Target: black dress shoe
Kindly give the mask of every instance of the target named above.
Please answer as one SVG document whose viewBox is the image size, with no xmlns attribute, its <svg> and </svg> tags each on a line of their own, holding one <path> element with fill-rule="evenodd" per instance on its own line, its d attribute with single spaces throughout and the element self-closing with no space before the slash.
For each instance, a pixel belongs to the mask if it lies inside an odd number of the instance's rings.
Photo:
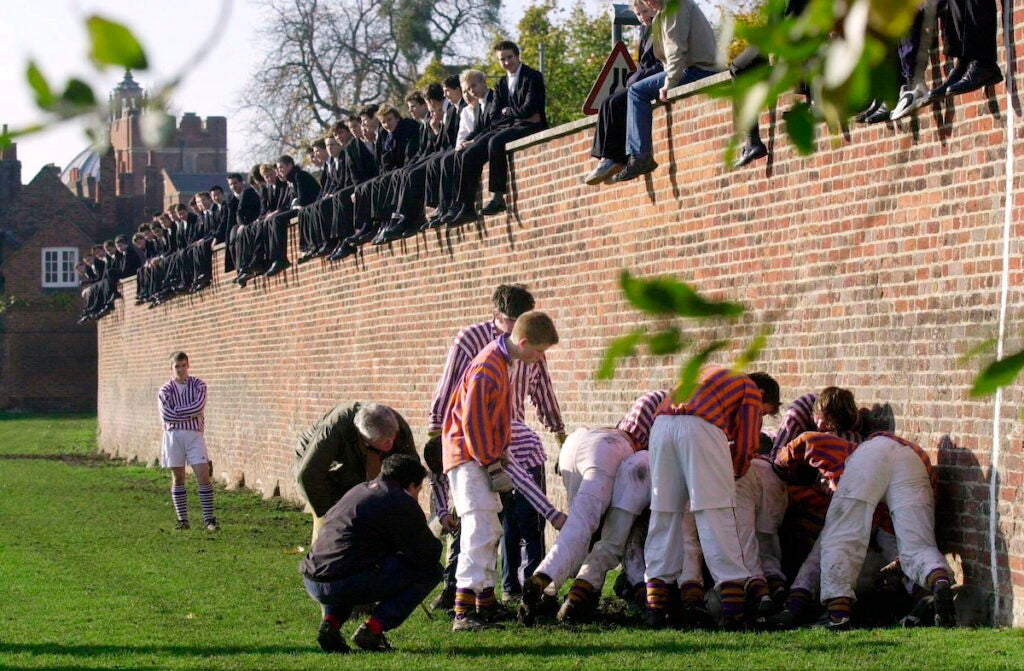
<svg viewBox="0 0 1024 671">
<path fill-rule="evenodd" d="M 983 65 L 976 61 L 971 61 L 962 77 L 956 82 L 950 85 L 945 93 L 948 97 L 968 93 L 990 85 L 994 85 L 1003 81 L 1003 76 L 999 67 L 995 65 Z"/>
<path fill-rule="evenodd" d="M 864 123 L 870 125 L 890 121 L 890 117 L 891 113 L 886 103 L 882 101 L 873 112 L 864 119 Z"/>
<path fill-rule="evenodd" d="M 266 277 L 272 277 L 286 270 L 292 264 L 286 259 L 273 262 L 272 264 L 265 274 Z"/>
<path fill-rule="evenodd" d="M 346 240 L 347 242 L 352 245 L 358 246 L 370 241 L 376 236 L 379 230 L 379 226 L 371 222 L 365 225 L 357 231 L 358 232 Z"/>
<path fill-rule="evenodd" d="M 447 225 L 456 219 L 465 206 L 461 203 L 457 203 L 447 210 L 441 217 L 441 223 Z"/>
<path fill-rule="evenodd" d="M 316 254 L 316 250 L 312 249 L 305 252 L 297 259 L 297 263 L 301 264 L 305 263 L 314 258 Z"/>
<path fill-rule="evenodd" d="M 328 258 L 329 260 L 334 261 L 341 260 L 356 253 L 358 248 L 347 243 L 343 242 Z"/>
<path fill-rule="evenodd" d="M 377 246 L 382 245 L 389 241 L 388 235 L 392 230 L 389 224 L 388 226 L 382 226 L 377 233 L 377 235 L 371 240 L 370 244 Z"/>
<path fill-rule="evenodd" d="M 236 277 L 235 282 L 239 287 L 244 289 L 247 285 L 248 281 L 253 277 L 249 275 L 244 273 Z"/>
<path fill-rule="evenodd" d="M 495 194 L 489 202 L 485 205 L 481 211 L 481 214 L 485 216 L 492 216 L 506 211 L 507 207 L 503 194 Z"/>
<path fill-rule="evenodd" d="M 766 157 L 769 154 L 767 148 L 762 142 L 750 143 L 745 144 L 738 159 L 734 163 L 735 168 L 743 167 L 756 160 Z"/>
<path fill-rule="evenodd" d="M 968 67 L 969 63 L 963 60 L 959 60 L 945 80 L 937 87 L 929 92 L 929 99 L 935 99 L 948 96 L 948 89 L 954 84 L 958 82 L 965 74 Z"/>
<path fill-rule="evenodd" d="M 473 207 L 462 204 L 456 211 L 454 216 L 446 223 L 446 227 L 449 229 L 457 228 L 474 221 L 477 217 Z"/>
<path fill-rule="evenodd" d="M 859 123 L 864 123 L 868 117 L 876 111 L 882 102 L 874 98 L 866 108 L 859 113 L 854 118 L 854 120 Z"/>
<path fill-rule="evenodd" d="M 652 155 L 648 155 L 640 158 L 631 155 L 627 166 L 612 178 L 612 183 L 619 183 L 632 180 L 654 171 L 658 166 Z"/>
</svg>

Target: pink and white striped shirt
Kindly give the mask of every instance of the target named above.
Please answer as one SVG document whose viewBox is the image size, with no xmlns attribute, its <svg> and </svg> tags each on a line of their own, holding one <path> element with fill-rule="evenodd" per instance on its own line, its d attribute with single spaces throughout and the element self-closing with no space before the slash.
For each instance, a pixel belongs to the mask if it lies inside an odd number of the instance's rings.
<svg viewBox="0 0 1024 671">
<path fill-rule="evenodd" d="M 465 328 L 457 335 L 449 353 L 442 376 L 436 388 L 428 419 L 428 432 L 441 431 L 449 401 L 460 383 L 464 373 L 478 353 L 501 334 L 492 321 L 485 321 Z M 557 400 L 546 365 L 546 358 L 539 362 L 531 364 L 517 363 L 510 372 L 512 410 L 511 419 L 522 423 L 525 417 L 524 400 L 528 395 L 536 410 L 539 421 L 552 433 L 565 432 Z"/>
<path fill-rule="evenodd" d="M 637 398 L 625 417 L 617 424 L 616 428 L 627 433 L 630 437 L 635 452 L 648 449 L 649 434 L 658 408 L 669 393 L 666 389 L 658 391 L 649 391 Z"/>
<path fill-rule="evenodd" d="M 163 385 L 158 394 L 158 407 L 163 425 L 164 431 L 181 430 L 190 430 L 202 433 L 205 427 L 204 412 L 207 394 L 207 389 L 205 383 L 197 377 L 189 376 L 183 386 L 172 379 Z"/>
</svg>

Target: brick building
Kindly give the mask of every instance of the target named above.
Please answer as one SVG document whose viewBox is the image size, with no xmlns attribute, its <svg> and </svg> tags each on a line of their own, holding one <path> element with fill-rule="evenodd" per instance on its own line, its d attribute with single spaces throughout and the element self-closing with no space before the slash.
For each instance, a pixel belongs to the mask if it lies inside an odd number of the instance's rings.
<svg viewBox="0 0 1024 671">
<path fill-rule="evenodd" d="M 75 264 L 89 252 L 98 222 L 96 214 L 62 185 L 57 168 L 47 165 L 26 185 L 21 185 L 21 165 L 17 158 L 17 144 L 0 150 L 0 322 L 0 410 L 93 410 L 96 405 L 96 331 L 93 325 L 75 325 L 80 302 Z"/>
<path fill-rule="evenodd" d="M 227 159 L 227 119 L 221 116 L 211 116 L 203 119 L 191 112 L 182 115 L 180 121 L 165 113 L 146 108 L 147 94 L 127 70 L 125 76 L 110 95 L 110 148 L 102 157 L 91 148 L 85 149 L 71 161 L 61 174 L 61 180 L 76 195 L 91 203 L 100 214 L 99 237 L 110 237 L 113 233 L 133 231 L 141 222 L 150 220 L 148 214 L 188 200 L 197 192 L 207 189 L 214 184 L 224 184 Z"/>
</svg>

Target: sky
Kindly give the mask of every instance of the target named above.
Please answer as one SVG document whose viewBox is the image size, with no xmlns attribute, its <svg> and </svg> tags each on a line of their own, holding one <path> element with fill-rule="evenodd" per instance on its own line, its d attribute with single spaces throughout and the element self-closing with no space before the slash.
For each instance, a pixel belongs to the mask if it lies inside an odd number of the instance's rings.
<svg viewBox="0 0 1024 671">
<path fill-rule="evenodd" d="M 257 0 L 0 0 L 0 91 L 5 92 L 0 107 L 0 123 L 15 128 L 40 120 L 25 81 L 26 63 L 32 58 L 55 87 L 74 75 L 91 83 L 98 95 L 105 97 L 123 77 L 123 70 L 95 71 L 88 60 L 84 17 L 97 13 L 127 25 L 146 47 L 151 68 L 134 76 L 144 88 L 151 89 L 178 72 L 207 38 L 225 3 L 230 11 L 229 19 L 220 25 L 213 47 L 185 80 L 172 99 L 171 110 L 179 114 L 192 111 L 202 117 L 219 114 L 228 118 L 229 168 L 237 167 L 248 140 L 238 112 L 239 95 L 251 73 L 260 65 L 263 50 L 254 41 L 254 35 L 265 10 Z M 82 123 L 69 123 L 18 140 L 18 156 L 22 163 L 22 180 L 27 183 L 48 162 L 64 168 L 88 143 Z M 531 0 L 504 0 L 503 25 L 513 28 Z M 595 11 L 611 3 L 595 0 L 583 0 L 588 8 Z M 557 0 L 560 7 L 571 7 L 574 0 Z"/>
</svg>

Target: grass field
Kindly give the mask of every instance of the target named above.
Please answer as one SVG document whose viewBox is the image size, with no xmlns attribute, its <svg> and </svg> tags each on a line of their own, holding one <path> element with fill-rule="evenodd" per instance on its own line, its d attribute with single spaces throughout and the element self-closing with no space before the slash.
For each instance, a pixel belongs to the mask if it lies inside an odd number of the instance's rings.
<svg viewBox="0 0 1024 671">
<path fill-rule="evenodd" d="M 399 652 L 388 655 L 354 653 L 345 657 L 324 656 L 313 641 L 320 612 L 303 590 L 297 571 L 298 550 L 308 539 L 309 519 L 294 507 L 249 493 L 218 491 L 218 515 L 224 530 L 214 535 L 198 529 L 175 533 L 166 472 L 97 458 L 94 452 L 95 419 L 87 417 L 0 417 L 0 670 L 41 669 L 88 671 L 103 669 L 399 669 L 406 671 L 433 669 L 586 669 L 800 669 L 1024 669 L 1024 632 L 1013 630 L 876 630 L 834 634 L 815 630 L 784 634 L 723 634 L 663 632 L 595 627 L 567 630 L 547 626 L 529 630 L 513 624 L 503 632 L 453 635 L 446 617 L 428 620 L 421 610 L 389 637 Z M 199 505 L 190 482 L 190 503 L 195 516 Z"/>
</svg>

